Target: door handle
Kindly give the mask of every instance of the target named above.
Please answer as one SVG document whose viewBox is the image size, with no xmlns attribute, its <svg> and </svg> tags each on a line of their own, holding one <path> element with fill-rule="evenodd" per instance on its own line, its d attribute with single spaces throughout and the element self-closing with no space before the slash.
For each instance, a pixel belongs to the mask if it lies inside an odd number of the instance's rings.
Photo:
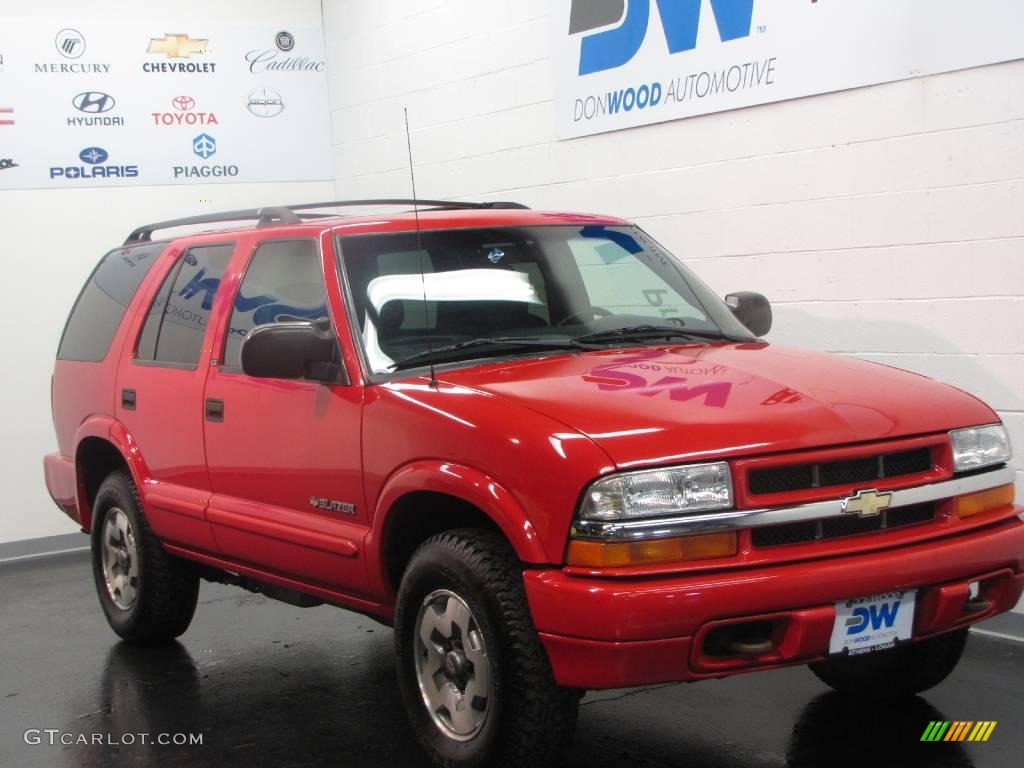
<svg viewBox="0 0 1024 768">
<path fill-rule="evenodd" d="M 223 400 L 209 398 L 205 400 L 205 414 L 206 420 L 214 422 L 223 422 L 224 418 L 224 404 Z"/>
<path fill-rule="evenodd" d="M 121 400 L 122 407 L 127 410 L 135 410 L 137 401 L 136 396 L 136 391 L 133 389 L 129 389 L 122 389 Z"/>
</svg>

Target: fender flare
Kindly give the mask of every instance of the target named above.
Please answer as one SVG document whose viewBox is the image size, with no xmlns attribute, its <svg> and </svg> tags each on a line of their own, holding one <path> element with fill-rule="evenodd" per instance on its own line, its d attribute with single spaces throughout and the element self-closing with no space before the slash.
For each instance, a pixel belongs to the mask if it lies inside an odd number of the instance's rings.
<svg viewBox="0 0 1024 768">
<path fill-rule="evenodd" d="M 91 530 L 92 513 L 83 481 L 79 475 L 78 456 L 82 441 L 88 438 L 98 438 L 111 444 L 121 455 L 137 487 L 141 492 L 142 485 L 150 476 L 149 469 L 142 457 L 138 445 L 124 424 L 109 416 L 103 415 L 93 415 L 84 420 L 75 432 L 73 443 L 75 447 L 73 459 L 75 466 L 78 508 L 82 517 L 82 526 L 87 531 Z"/>
<path fill-rule="evenodd" d="M 418 460 L 400 468 L 386 480 L 375 504 L 372 527 L 366 539 L 366 551 L 375 553 L 382 568 L 383 557 L 380 548 L 389 533 L 389 517 L 399 499 L 412 492 L 434 492 L 454 497 L 478 508 L 502 531 L 521 561 L 528 563 L 546 563 L 548 559 L 540 537 L 527 512 L 513 495 L 498 482 L 483 472 L 474 468 L 441 460 Z"/>
</svg>

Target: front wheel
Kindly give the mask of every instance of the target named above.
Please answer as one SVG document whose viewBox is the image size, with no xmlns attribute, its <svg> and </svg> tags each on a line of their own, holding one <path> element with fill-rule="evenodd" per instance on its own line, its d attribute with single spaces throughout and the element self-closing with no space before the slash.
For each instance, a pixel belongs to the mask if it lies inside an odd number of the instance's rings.
<svg viewBox="0 0 1024 768">
<path fill-rule="evenodd" d="M 429 538 L 415 553 L 403 577 L 397 599 L 395 637 L 400 689 L 415 735 L 434 763 L 445 768 L 468 768 L 472 766 L 544 766 L 559 757 L 571 739 L 576 723 L 579 692 L 558 686 L 530 616 L 523 587 L 521 565 L 505 540 L 494 532 L 476 529 L 459 529 Z"/>
<path fill-rule="evenodd" d="M 969 631 L 965 628 L 953 632 L 886 651 L 850 657 L 838 657 L 809 665 L 816 676 L 832 688 L 843 693 L 872 698 L 885 698 L 914 695 L 938 685 L 953 671 L 962 655 Z"/>
</svg>

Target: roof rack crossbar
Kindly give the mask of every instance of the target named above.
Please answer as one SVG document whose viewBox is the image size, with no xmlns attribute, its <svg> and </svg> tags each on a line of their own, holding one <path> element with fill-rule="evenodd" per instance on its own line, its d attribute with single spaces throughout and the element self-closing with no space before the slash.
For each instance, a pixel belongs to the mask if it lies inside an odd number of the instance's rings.
<svg viewBox="0 0 1024 768">
<path fill-rule="evenodd" d="M 325 218 L 325 214 L 299 213 L 306 210 L 342 207 L 394 206 L 419 206 L 434 210 L 485 209 L 527 209 L 527 206 L 514 202 L 470 202 L 426 199 L 384 198 L 318 202 L 220 212 L 163 221 L 145 225 L 132 230 L 124 245 L 150 241 L 153 233 L 158 230 L 182 226 L 250 220 L 256 220 L 258 228 L 281 224 L 297 224 L 304 218 Z"/>
</svg>

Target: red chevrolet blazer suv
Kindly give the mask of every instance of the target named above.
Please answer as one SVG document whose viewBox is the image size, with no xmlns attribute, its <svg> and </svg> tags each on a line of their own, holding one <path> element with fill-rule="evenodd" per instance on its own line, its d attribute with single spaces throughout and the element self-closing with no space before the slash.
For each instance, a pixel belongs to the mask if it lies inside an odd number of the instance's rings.
<svg viewBox="0 0 1024 768">
<path fill-rule="evenodd" d="M 993 409 L 964 391 L 886 365 L 768 344 L 771 307 L 759 293 L 736 293 L 722 300 L 640 228 L 613 217 L 533 211 L 514 203 L 379 200 L 324 203 L 212 214 L 143 226 L 101 260 L 78 297 L 61 338 L 51 387 L 58 451 L 44 458 L 46 484 L 56 504 L 90 535 L 98 601 L 115 633 L 140 645 L 166 642 L 184 632 L 193 618 L 200 579 L 232 584 L 304 607 L 326 603 L 368 615 L 394 628 L 398 677 L 412 729 L 428 755 L 440 766 L 537 765 L 554 760 L 570 741 L 583 691 L 702 679 L 800 664 L 851 697 L 911 695 L 936 685 L 955 668 L 972 624 L 1013 608 L 1024 590 L 1024 521 L 1015 505 L 1009 436 Z M 345 216 L 327 210 L 373 203 L 375 215 Z"/>
</svg>

